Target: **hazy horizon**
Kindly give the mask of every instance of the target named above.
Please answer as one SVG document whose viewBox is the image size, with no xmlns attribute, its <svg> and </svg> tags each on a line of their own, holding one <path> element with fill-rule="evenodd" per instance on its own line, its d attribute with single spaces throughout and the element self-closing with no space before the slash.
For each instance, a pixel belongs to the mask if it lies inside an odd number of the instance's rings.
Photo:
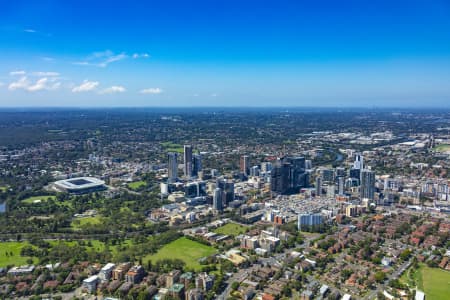
<svg viewBox="0 0 450 300">
<path fill-rule="evenodd" d="M 149 111 L 162 112 L 202 112 L 213 112 L 211 113 L 230 112 L 277 112 L 281 113 L 284 112 L 288 113 L 293 112 L 353 112 L 384 112 L 397 113 L 422 112 L 426 113 L 431 112 L 441 112 L 445 113 L 450 112 L 450 107 L 435 107 L 431 106 L 425 107 L 375 106 L 370 107 L 346 106 L 341 107 L 331 106 L 77 106 L 8 106 L 0 106 L 0 112 L 37 112 L 92 111 L 122 111 L 129 112 L 140 111 L 145 112 Z"/>
</svg>

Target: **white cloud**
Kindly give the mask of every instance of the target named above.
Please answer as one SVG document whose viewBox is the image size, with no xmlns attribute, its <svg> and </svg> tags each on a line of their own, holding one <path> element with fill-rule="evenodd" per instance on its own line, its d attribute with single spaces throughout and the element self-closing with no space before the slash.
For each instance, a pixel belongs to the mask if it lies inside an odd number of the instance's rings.
<svg viewBox="0 0 450 300">
<path fill-rule="evenodd" d="M 57 82 L 53 83 L 53 84 L 49 90 L 54 90 L 58 89 L 61 85 L 61 82 Z"/>
<path fill-rule="evenodd" d="M 36 76 L 42 77 L 44 76 L 51 77 L 55 77 L 61 75 L 57 72 L 33 72 L 33 75 Z"/>
<path fill-rule="evenodd" d="M 115 53 L 110 50 L 104 50 L 106 51 L 95 52 L 88 56 L 84 59 L 79 61 L 73 62 L 74 65 L 88 66 L 105 67 L 114 62 L 117 62 L 131 57 L 131 58 L 135 59 L 142 58 L 148 58 L 151 56 L 147 53 L 135 53 L 131 55 L 131 56 L 124 52 L 119 53 Z"/>
<path fill-rule="evenodd" d="M 62 83 L 58 82 L 51 83 L 52 80 L 47 79 L 49 78 L 44 77 L 36 81 L 36 83 L 32 85 L 28 86 L 27 90 L 31 92 L 35 91 L 46 90 L 55 90 L 59 88 L 61 84 Z"/>
<path fill-rule="evenodd" d="M 142 94 L 159 94 L 163 93 L 163 90 L 159 88 L 146 88 L 148 89 L 143 89 L 139 92 Z"/>
<path fill-rule="evenodd" d="M 39 79 L 35 82 L 31 82 L 26 76 L 23 76 L 18 80 L 9 84 L 8 89 L 12 91 L 22 89 L 30 92 L 34 92 L 44 90 L 54 90 L 58 89 L 61 85 L 61 83 L 55 80 L 57 79 L 53 78 L 49 78 L 45 77 Z"/>
<path fill-rule="evenodd" d="M 115 54 L 110 50 L 104 50 L 106 51 L 101 51 L 93 52 L 89 57 L 90 59 L 95 58 L 99 58 L 112 56 Z"/>
<path fill-rule="evenodd" d="M 42 60 L 50 62 L 56 60 L 54 58 L 50 57 L 42 57 Z"/>
<path fill-rule="evenodd" d="M 122 54 L 114 55 L 109 57 L 104 61 L 98 64 L 98 66 L 102 67 L 106 67 L 109 64 L 113 62 L 119 61 L 124 59 L 127 58 L 127 54 L 126 56 L 123 52 Z"/>
<path fill-rule="evenodd" d="M 106 67 L 110 64 L 114 62 L 120 61 L 127 58 L 128 56 L 124 53 L 115 54 L 115 53 L 109 50 L 104 51 L 100 52 L 95 52 L 82 61 L 72 63 L 76 65 L 89 66 Z"/>
<path fill-rule="evenodd" d="M 12 71 L 9 73 L 11 76 L 24 75 L 27 73 L 23 70 L 18 70 L 16 71 Z"/>
<path fill-rule="evenodd" d="M 76 93 L 79 92 L 85 92 L 95 90 L 99 84 L 100 83 L 96 81 L 92 81 L 84 80 L 82 84 L 78 86 L 75 86 L 72 90 L 72 92 Z"/>
<path fill-rule="evenodd" d="M 32 34 L 37 36 L 44 37 L 50 37 L 53 35 L 50 33 L 41 31 L 30 28 L 25 28 L 27 29 L 23 29 L 23 32 Z"/>
<path fill-rule="evenodd" d="M 25 75 L 18 80 L 9 84 L 8 89 L 14 91 L 12 90 L 22 89 L 26 89 L 30 84 L 30 83 Z"/>
<path fill-rule="evenodd" d="M 108 88 L 106 88 L 104 89 L 99 92 L 99 94 L 106 94 L 121 93 L 126 91 L 126 89 L 122 86 L 112 86 Z"/>
<path fill-rule="evenodd" d="M 85 61 L 81 61 L 77 62 L 73 62 L 72 64 L 77 65 L 88 66 L 92 66 L 95 64 L 90 64 L 89 62 Z"/>
<path fill-rule="evenodd" d="M 140 53 L 135 53 L 131 56 L 135 59 L 142 58 L 148 58 L 151 56 L 147 53 L 143 53 L 139 54 Z"/>
<path fill-rule="evenodd" d="M 28 73 L 29 74 L 33 75 L 31 76 L 44 77 L 55 77 L 60 76 L 60 73 L 56 72 L 38 71 L 40 72 L 36 72 Z M 9 73 L 11 77 L 12 76 L 23 76 L 27 74 L 27 73 L 26 71 L 22 70 L 15 70 L 17 71 L 12 71 Z"/>
<path fill-rule="evenodd" d="M 45 89 L 48 79 L 44 77 L 44 78 L 39 79 L 36 83 L 27 87 L 27 90 L 30 91 L 37 91 Z"/>
<path fill-rule="evenodd" d="M 215 93 L 213 93 L 209 96 L 213 97 L 217 97 L 219 95 Z"/>
</svg>

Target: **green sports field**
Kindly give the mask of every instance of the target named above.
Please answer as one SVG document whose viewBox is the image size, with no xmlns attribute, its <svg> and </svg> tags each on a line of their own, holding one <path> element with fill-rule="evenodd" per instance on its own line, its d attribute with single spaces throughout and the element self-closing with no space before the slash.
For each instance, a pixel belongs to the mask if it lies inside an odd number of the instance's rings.
<svg viewBox="0 0 450 300">
<path fill-rule="evenodd" d="M 144 259 L 144 261 L 152 260 L 153 263 L 161 259 L 180 259 L 186 263 L 186 267 L 191 268 L 195 270 L 200 270 L 201 266 L 198 261 L 201 258 L 209 256 L 216 253 L 216 249 L 212 247 L 190 240 L 185 237 L 182 237 L 162 247 L 156 254 L 152 255 L 147 255 Z"/>
<path fill-rule="evenodd" d="M 229 223 L 225 225 L 218 228 L 214 230 L 212 230 L 216 233 L 225 235 L 229 235 L 234 237 L 238 235 L 246 232 L 247 228 L 245 226 L 234 223 Z"/>
<path fill-rule="evenodd" d="M 127 186 L 129 189 L 136 190 L 142 187 L 145 187 L 147 185 L 145 181 L 135 181 L 137 182 L 132 182 L 127 184 Z"/>
<path fill-rule="evenodd" d="M 440 152 L 446 152 L 450 151 L 450 145 L 448 144 L 441 144 L 437 145 L 434 149 L 435 151 Z"/>
<path fill-rule="evenodd" d="M 400 280 L 408 284 L 412 288 L 416 287 L 420 290 L 424 292 L 427 300 L 446 300 L 450 294 L 450 272 L 441 269 L 435 268 L 431 268 L 423 264 L 422 263 L 418 269 L 409 269 L 401 276 Z"/>
<path fill-rule="evenodd" d="M 426 266 L 422 266 L 420 269 L 421 277 L 421 283 L 419 280 L 419 289 L 425 292 L 426 299 L 431 300 L 444 300 L 449 299 L 450 295 L 450 272 L 441 269 L 435 268 L 430 268 Z"/>
<path fill-rule="evenodd" d="M 161 144 L 165 149 L 166 152 L 171 152 L 182 153 L 184 152 L 184 148 L 183 145 L 178 144 L 170 142 L 162 142 Z"/>
</svg>

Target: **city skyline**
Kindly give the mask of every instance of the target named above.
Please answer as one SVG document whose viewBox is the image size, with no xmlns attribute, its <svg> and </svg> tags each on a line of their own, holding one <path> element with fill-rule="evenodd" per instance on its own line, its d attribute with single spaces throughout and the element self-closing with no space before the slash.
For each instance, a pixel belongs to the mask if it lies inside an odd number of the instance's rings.
<svg viewBox="0 0 450 300">
<path fill-rule="evenodd" d="M 169 3 L 153 1 L 143 4 L 136 1 L 111 5 L 104 1 L 89 2 L 85 1 L 69 2 L 49 1 L 30 3 L 23 0 L 0 4 L 0 92 L 0 107 L 188 107 L 267 107 L 449 107 L 450 91 L 448 84 L 450 80 L 450 5 L 444 1 L 381 1 L 369 4 L 358 1 L 347 1 L 337 4 L 332 1 L 321 1 L 310 3 L 303 1 L 260 2 L 255 1 L 216 3 L 205 1 L 184 2 L 174 1 Z"/>
</svg>

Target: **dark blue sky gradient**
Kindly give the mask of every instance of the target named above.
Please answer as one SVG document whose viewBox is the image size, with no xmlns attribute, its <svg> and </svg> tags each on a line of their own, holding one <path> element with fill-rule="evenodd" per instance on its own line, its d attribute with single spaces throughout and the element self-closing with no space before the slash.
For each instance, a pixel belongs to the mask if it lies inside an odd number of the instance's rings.
<svg viewBox="0 0 450 300">
<path fill-rule="evenodd" d="M 239 105 L 244 101 L 254 105 L 307 105 L 312 102 L 322 106 L 350 105 L 357 100 L 362 106 L 379 105 L 419 105 L 449 106 L 450 100 L 450 25 L 450 1 L 319 1 L 59 1 L 0 1 L 0 105 L 8 105 L 11 98 L 20 105 L 45 104 L 71 105 L 78 103 L 89 106 L 95 98 L 100 105 L 224 105 Z M 14 70 L 59 72 L 62 78 L 61 88 L 53 90 L 26 91 L 9 89 L 10 84 L 16 80 L 8 74 Z M 125 53 L 128 58 L 110 64 L 106 67 L 79 66 L 74 64 L 106 49 L 115 54 Z M 127 92 L 100 96 L 95 93 L 72 93 L 71 89 L 84 80 L 99 82 L 97 92 L 112 85 L 125 87 Z M 138 92 L 146 88 L 160 88 L 164 92 L 145 96 Z M 133 53 L 148 53 L 151 57 L 147 59 L 129 59 Z"/>
</svg>

